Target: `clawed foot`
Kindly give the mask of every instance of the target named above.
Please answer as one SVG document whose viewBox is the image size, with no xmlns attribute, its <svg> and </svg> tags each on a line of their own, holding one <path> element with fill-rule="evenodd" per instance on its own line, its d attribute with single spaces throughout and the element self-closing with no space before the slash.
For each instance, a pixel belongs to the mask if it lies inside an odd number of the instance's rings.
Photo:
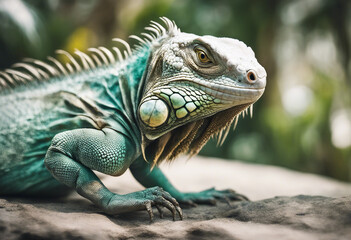
<svg viewBox="0 0 351 240">
<path fill-rule="evenodd" d="M 105 211 L 110 214 L 115 214 L 135 211 L 138 210 L 146 210 L 148 213 L 150 218 L 150 222 L 154 221 L 154 216 L 152 207 L 156 207 L 158 210 L 161 218 L 163 218 L 163 208 L 166 208 L 171 211 L 174 221 L 175 221 L 177 213 L 182 221 L 183 217 L 183 214 L 178 202 L 170 194 L 159 187 L 152 187 L 154 188 L 149 188 L 142 191 L 132 193 L 125 195 L 114 195 L 108 203 L 107 206 L 103 207 Z"/>
<path fill-rule="evenodd" d="M 235 192 L 235 191 L 230 189 L 222 190 L 216 190 L 215 188 L 212 188 L 196 193 L 183 193 L 179 196 L 177 198 L 178 202 L 187 205 L 191 206 L 195 206 L 198 204 L 205 204 L 216 205 L 217 200 L 221 200 L 227 202 L 230 206 L 230 201 L 249 201 L 249 199 L 245 196 Z"/>
<path fill-rule="evenodd" d="M 146 189 L 146 194 L 145 198 L 148 199 L 145 203 L 145 207 L 149 215 L 151 223 L 153 221 L 154 217 L 152 206 L 156 207 L 160 215 L 160 218 L 163 218 L 163 212 L 162 207 L 164 207 L 168 209 L 172 212 L 173 220 L 174 221 L 175 221 L 177 213 L 182 221 L 183 217 L 183 214 L 181 209 L 177 200 L 170 195 L 170 194 L 159 187 L 153 187 L 155 188 Z"/>
<path fill-rule="evenodd" d="M 152 207 L 156 207 L 160 215 L 160 218 L 163 218 L 163 208 L 167 208 L 172 214 L 174 222 L 177 214 L 182 221 L 183 218 L 183 214 L 178 202 L 189 206 L 195 206 L 198 204 L 205 204 L 216 205 L 217 200 L 226 201 L 230 206 L 230 201 L 249 201 L 249 199 L 243 195 L 237 193 L 230 189 L 220 191 L 213 188 L 196 193 L 181 193 L 173 198 L 170 194 L 159 187 L 145 189 L 145 190 L 124 195 L 119 195 L 115 194 L 106 202 L 102 206 L 104 211 L 109 214 L 117 214 L 141 210 L 145 210 L 148 212 L 151 223 L 154 219 L 154 215 Z"/>
</svg>

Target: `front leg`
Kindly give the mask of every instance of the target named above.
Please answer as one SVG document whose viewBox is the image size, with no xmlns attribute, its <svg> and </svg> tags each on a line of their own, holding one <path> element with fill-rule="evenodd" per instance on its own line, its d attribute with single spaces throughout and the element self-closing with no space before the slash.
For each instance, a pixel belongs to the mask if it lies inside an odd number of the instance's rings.
<svg viewBox="0 0 351 240">
<path fill-rule="evenodd" d="M 173 214 L 174 219 L 177 211 L 181 217 L 181 212 L 177 202 L 166 192 L 159 188 L 153 188 L 138 192 L 122 195 L 115 194 L 109 191 L 95 174 L 92 170 L 96 170 L 111 175 L 117 176 L 123 174 L 135 157 L 135 148 L 129 139 L 125 135 L 108 128 L 102 130 L 88 129 L 78 129 L 61 133 L 55 136 L 45 158 L 45 164 L 54 177 L 62 183 L 70 187 L 75 188 L 78 193 L 100 207 L 107 213 L 112 214 L 116 214 L 146 209 L 149 213 L 151 220 L 153 217 L 152 206 L 158 207 L 163 206 L 169 209 Z"/>
<path fill-rule="evenodd" d="M 140 158 L 134 161 L 130 167 L 130 169 L 134 177 L 145 187 L 151 187 L 158 186 L 162 187 L 165 191 L 169 192 L 177 201 L 183 204 L 192 206 L 196 206 L 196 203 L 203 204 L 208 204 L 215 205 L 217 200 L 224 200 L 229 203 L 230 200 L 239 201 L 247 201 L 248 198 L 230 189 L 224 190 L 217 190 L 213 188 L 199 192 L 186 192 L 188 193 L 181 192 L 174 187 L 160 169 L 156 165 L 152 170 L 149 163 Z"/>
</svg>

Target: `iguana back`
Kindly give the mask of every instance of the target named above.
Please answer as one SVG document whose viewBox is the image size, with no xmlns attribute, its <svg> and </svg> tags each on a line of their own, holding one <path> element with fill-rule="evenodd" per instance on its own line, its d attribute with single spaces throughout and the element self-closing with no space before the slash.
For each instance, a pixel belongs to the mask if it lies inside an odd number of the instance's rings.
<svg viewBox="0 0 351 240">
<path fill-rule="evenodd" d="M 137 91 L 145 68 L 149 53 L 146 47 L 123 62 L 111 63 L 98 67 L 91 67 L 70 74 L 43 80 L 33 79 L 25 84 L 19 83 L 0 90 L 0 188 L 2 193 L 23 192 L 23 194 L 53 190 L 58 183 L 45 168 L 43 160 L 53 137 L 61 132 L 79 128 L 88 128 L 101 129 L 107 126 L 122 132 L 134 140 L 136 145 L 139 144 L 140 134 L 136 125 L 134 104 L 138 101 Z"/>
</svg>

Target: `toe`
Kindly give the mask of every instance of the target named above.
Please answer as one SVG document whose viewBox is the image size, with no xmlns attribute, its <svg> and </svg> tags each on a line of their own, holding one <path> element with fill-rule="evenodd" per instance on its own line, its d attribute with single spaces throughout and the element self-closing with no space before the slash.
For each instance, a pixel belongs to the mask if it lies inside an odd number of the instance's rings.
<svg viewBox="0 0 351 240">
<path fill-rule="evenodd" d="M 145 205 L 145 207 L 148 213 L 150 218 L 150 222 L 153 222 L 154 218 L 153 209 L 152 211 L 151 201 L 148 201 Z"/>
</svg>

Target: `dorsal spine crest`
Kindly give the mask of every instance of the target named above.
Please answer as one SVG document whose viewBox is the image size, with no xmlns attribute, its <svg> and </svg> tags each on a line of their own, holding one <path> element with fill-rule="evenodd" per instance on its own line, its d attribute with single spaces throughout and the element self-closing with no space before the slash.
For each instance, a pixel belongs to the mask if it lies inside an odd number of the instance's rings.
<svg viewBox="0 0 351 240">
<path fill-rule="evenodd" d="M 13 88 L 19 85 L 25 84 L 34 81 L 40 81 L 54 77 L 58 77 L 65 76 L 69 74 L 77 73 L 86 70 L 90 70 L 99 67 L 125 61 L 137 51 L 139 51 L 145 47 L 151 47 L 168 37 L 170 37 L 180 32 L 174 21 L 172 21 L 165 17 L 160 17 L 161 21 L 165 24 L 165 27 L 155 21 L 151 21 L 150 26 L 144 29 L 150 32 L 146 33 L 141 33 L 141 37 L 134 35 L 129 36 L 129 38 L 137 40 L 138 44 L 135 44 L 132 49 L 129 44 L 124 40 L 119 38 L 113 38 L 112 41 L 120 43 L 125 48 L 121 51 L 118 47 L 112 47 L 112 51 L 102 46 L 95 48 L 89 48 L 86 53 L 76 49 L 74 53 L 76 57 L 63 50 L 57 50 L 56 54 L 66 56 L 69 61 L 65 63 L 62 63 L 54 57 L 47 57 L 48 62 L 32 59 L 24 59 L 24 62 L 16 63 L 10 68 L 0 72 L 0 89 Z"/>
</svg>

